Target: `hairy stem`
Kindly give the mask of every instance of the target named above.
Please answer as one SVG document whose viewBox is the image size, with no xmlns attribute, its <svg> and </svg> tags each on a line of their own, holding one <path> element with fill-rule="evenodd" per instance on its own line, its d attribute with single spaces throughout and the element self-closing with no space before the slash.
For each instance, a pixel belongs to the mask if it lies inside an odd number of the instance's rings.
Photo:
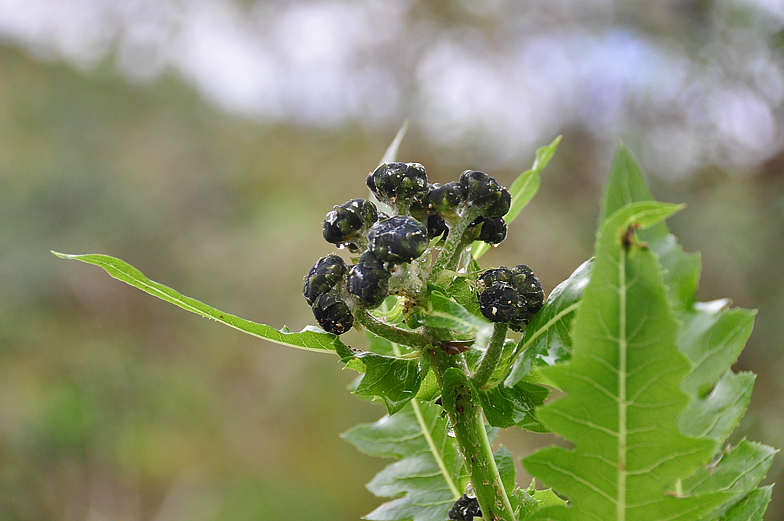
<svg viewBox="0 0 784 521">
<path fill-rule="evenodd" d="M 474 374 L 472 378 L 474 385 L 478 388 L 483 387 L 490 379 L 501 357 L 506 338 L 506 334 L 508 329 L 508 324 L 495 322 L 493 328 L 493 332 L 479 366 Z"/>
<path fill-rule="evenodd" d="M 459 257 L 455 255 L 463 245 L 463 234 L 473 220 L 477 218 L 481 214 L 481 210 L 476 208 L 471 207 L 466 210 L 464 214 L 459 220 L 452 224 L 448 223 L 449 231 L 446 241 L 438 258 L 431 271 L 430 280 L 437 280 L 441 271 L 448 268 L 454 268 L 453 265 Z"/>
<path fill-rule="evenodd" d="M 465 461 L 472 487 L 481 508 L 484 520 L 515 521 L 514 514 L 495 462 L 485 426 L 481 408 L 474 394 L 475 390 L 464 370 L 459 367 L 458 356 L 451 356 L 439 350 L 433 350 L 431 354 L 431 362 L 436 371 L 442 387 L 442 404 L 449 417 L 461 453 Z"/>
<path fill-rule="evenodd" d="M 386 339 L 391 342 L 417 349 L 422 349 L 433 344 L 434 340 L 425 334 L 399 328 L 379 320 L 374 317 L 365 309 L 356 309 L 354 315 L 355 320 L 365 328 L 378 336 Z"/>
</svg>

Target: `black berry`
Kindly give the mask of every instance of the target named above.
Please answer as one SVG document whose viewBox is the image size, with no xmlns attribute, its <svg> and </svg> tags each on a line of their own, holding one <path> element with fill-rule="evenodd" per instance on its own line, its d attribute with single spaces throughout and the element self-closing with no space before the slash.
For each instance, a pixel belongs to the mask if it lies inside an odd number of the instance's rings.
<svg viewBox="0 0 784 521">
<path fill-rule="evenodd" d="M 347 305 L 341 298 L 336 290 L 332 290 L 318 296 L 312 305 L 312 309 L 314 316 L 319 324 L 325 331 L 339 335 L 344 333 L 350 330 L 353 324 L 353 317 Z"/>
<path fill-rule="evenodd" d="M 373 307 L 380 305 L 388 295 L 388 284 L 391 274 L 384 268 L 384 263 L 380 260 L 370 251 L 366 251 L 360 258 L 357 264 L 351 268 L 348 278 L 348 288 L 350 293 L 366 306 Z"/>
<path fill-rule="evenodd" d="M 318 260 L 309 272 L 305 278 L 303 290 L 303 295 L 310 306 L 319 296 L 327 292 L 336 286 L 344 277 L 348 270 L 342 258 L 333 254 L 331 254 Z"/>
<path fill-rule="evenodd" d="M 457 500 L 451 508 L 448 514 L 449 515 L 448 519 L 452 521 L 473 521 L 475 517 L 482 518 L 482 513 L 477 498 L 469 496 L 465 494 Z"/>
<path fill-rule="evenodd" d="M 456 182 L 451 182 L 442 186 L 434 185 L 428 193 L 426 200 L 427 206 L 429 211 L 438 213 L 442 216 L 451 216 L 455 215 L 458 208 L 465 202 L 466 196 L 466 190 L 464 186 Z"/>
<path fill-rule="evenodd" d="M 544 293 L 541 284 L 529 266 L 521 264 L 512 269 L 512 274 L 513 278 L 512 283 L 525 301 L 529 320 L 531 316 L 540 310 L 544 302 Z"/>
<path fill-rule="evenodd" d="M 493 218 L 499 218 L 506 214 L 509 210 L 511 202 L 511 195 L 505 188 L 498 184 L 496 180 L 484 172 L 467 170 L 461 174 L 459 182 L 464 188 L 466 192 L 466 199 L 470 205 L 477 207 L 483 210 L 482 216 Z"/>
<path fill-rule="evenodd" d="M 489 244 L 499 244 L 505 240 L 507 233 L 507 226 L 503 218 L 495 218 L 483 217 L 481 223 L 481 228 L 478 239 Z"/>
<path fill-rule="evenodd" d="M 422 255 L 427 247 L 428 243 L 428 231 L 426 227 L 414 218 L 407 216 L 395 216 L 388 219 L 380 221 L 373 225 L 368 234 L 369 248 L 381 261 L 395 264 L 408 263 Z"/>
<path fill-rule="evenodd" d="M 333 210 L 328 213 L 323 223 L 323 238 L 332 244 L 345 244 L 350 243 L 377 220 L 377 209 L 373 203 L 364 199 L 358 198 L 350 200 L 339 206 L 335 206 Z"/>
<path fill-rule="evenodd" d="M 437 214 L 433 214 L 428 217 L 427 221 L 427 225 L 428 237 L 432 239 L 436 237 L 444 236 L 444 239 L 448 234 L 448 228 L 445 221 L 441 216 Z"/>
<path fill-rule="evenodd" d="M 517 322 L 523 319 L 527 310 L 525 303 L 514 286 L 505 282 L 496 282 L 480 293 L 478 298 L 479 302 L 480 310 L 485 317 L 492 322 L 507 323 Z"/>
<path fill-rule="evenodd" d="M 505 266 L 501 266 L 498 268 L 493 268 L 486 271 L 479 277 L 480 280 L 486 288 L 498 282 L 505 282 L 511 285 L 513 276 L 511 270 Z"/>
<path fill-rule="evenodd" d="M 412 163 L 392 162 L 382 164 L 372 173 L 368 175 L 366 182 L 368 187 L 380 201 L 392 206 L 396 206 L 400 204 L 409 204 L 414 201 L 423 201 L 428 191 L 428 183 L 425 169 L 420 163 Z"/>
</svg>

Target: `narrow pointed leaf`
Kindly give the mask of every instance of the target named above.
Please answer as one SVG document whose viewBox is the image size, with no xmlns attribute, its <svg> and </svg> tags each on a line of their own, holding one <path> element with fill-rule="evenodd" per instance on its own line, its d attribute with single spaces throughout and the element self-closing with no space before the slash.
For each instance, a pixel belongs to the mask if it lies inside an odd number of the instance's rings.
<svg viewBox="0 0 784 521">
<path fill-rule="evenodd" d="M 52 252 L 60 258 L 76 260 L 101 267 L 111 276 L 147 293 L 200 316 L 212 319 L 245 333 L 279 344 L 300 349 L 322 352 L 334 352 L 339 346 L 343 346 L 337 335 L 325 332 L 319 328 L 309 326 L 297 333 L 289 332 L 287 328 L 279 330 L 267 325 L 250 321 L 219 310 L 190 297 L 185 296 L 162 284 L 150 280 L 137 269 L 121 260 L 107 255 L 93 254 L 72 255 Z"/>
<path fill-rule="evenodd" d="M 613 159 L 607 184 L 605 189 L 600 216 L 600 225 L 609 219 L 612 214 L 630 204 L 654 200 L 637 163 L 624 145 L 620 144 Z M 666 224 L 662 221 L 648 228 L 643 232 L 646 240 L 665 237 L 667 233 Z"/>
<path fill-rule="evenodd" d="M 406 119 L 393 140 L 385 152 L 379 164 L 380 165 L 387 162 L 396 162 L 400 145 L 409 127 L 409 120 Z"/>
<path fill-rule="evenodd" d="M 532 168 L 521 174 L 512 184 L 509 188 L 511 196 L 511 202 L 509 211 L 504 215 L 504 219 L 508 226 L 518 215 L 522 209 L 526 206 L 539 190 L 541 183 L 541 172 L 549 162 L 553 156 L 562 137 L 560 135 L 551 143 L 537 149 L 534 163 Z M 474 259 L 479 259 L 490 247 L 487 243 L 479 241 L 475 241 L 472 246 L 472 255 Z"/>
<path fill-rule="evenodd" d="M 680 383 L 690 370 L 690 363 L 676 348 L 678 325 L 672 313 L 656 256 L 647 247 L 625 239 L 631 226 L 648 227 L 656 224 L 674 211 L 677 207 L 660 203 L 642 202 L 631 204 L 614 213 L 602 224 L 597 239 L 595 264 L 573 326 L 574 347 L 571 360 L 566 364 L 543 368 L 541 372 L 568 395 L 539 410 L 539 419 L 554 431 L 572 442 L 575 450 L 552 447 L 538 452 L 523 461 L 528 471 L 569 498 L 572 507 L 546 509 L 534 515 L 533 519 L 610 519 L 643 521 L 664 519 L 697 520 L 723 502 L 728 494 L 719 492 L 677 499 L 665 491 L 673 489 L 677 480 L 686 478 L 711 458 L 713 442 L 685 437 L 678 430 L 676 419 L 688 404 L 688 397 L 680 388 Z"/>
<path fill-rule="evenodd" d="M 512 184 L 508 189 L 512 197 L 509 210 L 504 217 L 507 224 L 512 222 L 536 194 L 541 184 L 540 176 L 541 172 L 551 160 L 562 138 L 559 134 L 549 145 L 538 148 L 535 155 L 535 159 L 532 168 L 520 175 Z"/>
</svg>

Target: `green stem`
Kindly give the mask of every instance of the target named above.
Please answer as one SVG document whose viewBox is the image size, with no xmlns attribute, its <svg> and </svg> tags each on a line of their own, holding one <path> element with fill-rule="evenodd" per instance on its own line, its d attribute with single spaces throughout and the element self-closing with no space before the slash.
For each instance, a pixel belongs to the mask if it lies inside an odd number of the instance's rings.
<svg viewBox="0 0 784 521">
<path fill-rule="evenodd" d="M 463 246 L 463 234 L 471 222 L 481 214 L 481 210 L 476 208 L 469 208 L 461 218 L 453 224 L 449 226 L 449 231 L 447 239 L 437 260 L 431 271 L 429 279 L 430 281 L 438 280 L 438 276 L 442 270 L 447 269 L 452 262 L 456 252 Z"/>
<path fill-rule="evenodd" d="M 431 364 L 435 369 L 442 387 L 442 404 L 449 417 L 459 449 L 465 461 L 472 487 L 482 511 L 484 520 L 515 521 L 514 514 L 508 497 L 503 485 L 487 434 L 481 408 L 475 396 L 475 389 L 465 372 L 458 367 L 460 356 L 450 356 L 439 350 L 432 350 L 431 355 Z"/>
<path fill-rule="evenodd" d="M 433 344 L 433 339 L 430 339 L 428 335 L 396 327 L 379 320 L 374 317 L 365 309 L 355 309 L 354 319 L 365 328 L 378 336 L 386 339 L 391 342 L 417 349 L 423 349 L 428 346 Z"/>
<path fill-rule="evenodd" d="M 478 388 L 482 388 L 490 379 L 501 357 L 506 338 L 506 334 L 508 329 L 508 325 L 504 323 L 495 322 L 493 332 L 479 366 L 474 374 L 472 378 L 474 385 Z"/>
</svg>

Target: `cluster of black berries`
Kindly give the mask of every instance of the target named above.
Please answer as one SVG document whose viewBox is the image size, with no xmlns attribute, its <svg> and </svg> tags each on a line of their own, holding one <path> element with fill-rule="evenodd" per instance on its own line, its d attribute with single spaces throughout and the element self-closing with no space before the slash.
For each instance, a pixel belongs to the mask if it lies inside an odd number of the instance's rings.
<svg viewBox="0 0 784 521">
<path fill-rule="evenodd" d="M 306 300 L 311 307 L 314 315 L 320 326 L 325 330 L 339 335 L 350 330 L 353 324 L 353 316 L 348 306 L 340 295 L 340 287 L 344 282 L 348 269 L 342 258 L 333 254 L 331 254 L 318 260 L 305 278 L 303 293 Z"/>
<path fill-rule="evenodd" d="M 482 518 L 482 513 L 478 501 L 476 497 L 470 497 L 465 494 L 457 500 L 450 510 L 448 519 L 452 521 L 473 521 L 475 517 Z"/>
<path fill-rule="evenodd" d="M 374 202 L 357 198 L 336 207 L 327 214 L 323 224 L 323 236 L 325 240 L 356 253 L 363 251 L 357 263 L 349 269 L 338 255 L 331 255 L 320 259 L 306 276 L 303 292 L 320 326 L 328 332 L 341 334 L 352 328 L 353 318 L 344 296 L 350 296 L 365 307 L 377 307 L 389 294 L 388 284 L 396 265 L 409 263 L 423 254 L 428 245 L 427 228 L 411 216 L 379 214 Z M 417 163 L 387 163 L 368 176 L 368 185 L 380 201 L 393 204 L 422 199 L 419 194 L 427 190 L 427 180 L 424 168 Z"/>
<path fill-rule="evenodd" d="M 488 270 L 482 274 L 479 280 L 484 289 L 479 293 L 478 298 L 482 314 L 492 322 L 507 323 L 515 331 L 523 331 L 532 317 L 544 304 L 544 294 L 540 282 L 529 267 L 521 264 L 510 270 L 505 266 Z"/>
<path fill-rule="evenodd" d="M 472 220 L 463 238 L 466 243 L 477 239 L 493 244 L 499 243 L 506 237 L 506 225 L 502 218 L 509 210 L 511 199 L 509 192 L 484 172 L 465 171 L 458 181 L 441 185 L 428 183 L 426 171 L 421 164 L 392 162 L 383 164 L 367 176 L 366 184 L 378 200 L 392 208 L 392 216 L 380 213 L 373 202 L 358 198 L 337 206 L 327 214 L 323 224 L 323 237 L 329 242 L 348 249 L 353 253 L 362 252 L 356 264 L 350 268 L 336 255 L 325 256 L 315 264 L 305 279 L 304 294 L 320 326 L 331 333 L 341 334 L 352 328 L 353 320 L 347 301 L 366 307 L 377 307 L 390 294 L 390 280 L 400 265 L 413 262 L 424 254 L 431 239 L 447 235 L 450 228 L 469 214 Z"/>
<path fill-rule="evenodd" d="M 506 238 L 507 227 L 503 217 L 509 210 L 511 201 L 511 194 L 493 178 L 483 172 L 467 170 L 462 173 L 458 181 L 442 185 L 436 184 L 429 185 L 424 197 L 410 206 L 410 213 L 427 225 L 429 238 L 447 236 L 452 225 L 465 216 L 468 210 L 476 210 L 477 216 L 470 222 L 464 237 L 467 242 L 479 240 L 492 244 L 498 244 Z"/>
</svg>

